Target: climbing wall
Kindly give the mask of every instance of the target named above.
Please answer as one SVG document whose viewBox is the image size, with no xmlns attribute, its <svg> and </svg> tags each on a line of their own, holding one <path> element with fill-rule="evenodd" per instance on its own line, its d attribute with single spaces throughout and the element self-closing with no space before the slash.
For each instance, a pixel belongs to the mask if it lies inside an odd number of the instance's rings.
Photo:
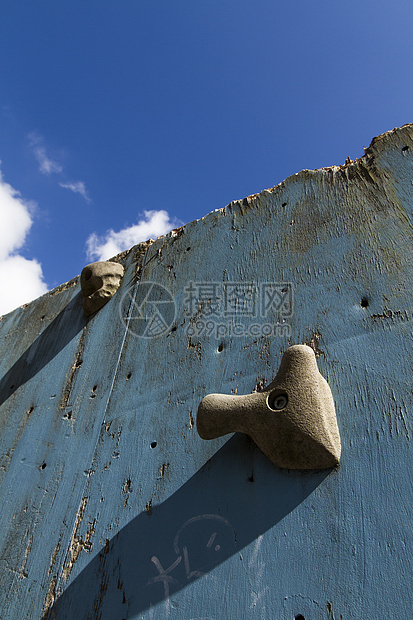
<svg viewBox="0 0 413 620">
<path fill-rule="evenodd" d="M 409 125 L 375 138 L 361 159 L 339 167 L 297 173 L 276 187 L 231 204 L 152 242 L 139 245 L 114 259 L 126 268 L 120 288 L 103 308 L 86 319 L 84 315 L 78 278 L 0 319 L 0 593 L 1 619 L 138 619 L 217 620 L 229 619 L 323 620 L 408 617 L 413 608 L 412 579 L 411 459 L 412 415 L 412 287 L 413 125 Z M 333 394 L 342 445 L 341 463 L 336 468 L 308 471 L 281 469 L 264 456 L 247 435 L 237 434 L 206 441 L 197 434 L 196 415 L 199 403 L 208 393 L 247 394 L 261 390 L 274 378 L 286 348 L 299 342 L 310 345 Z"/>
</svg>

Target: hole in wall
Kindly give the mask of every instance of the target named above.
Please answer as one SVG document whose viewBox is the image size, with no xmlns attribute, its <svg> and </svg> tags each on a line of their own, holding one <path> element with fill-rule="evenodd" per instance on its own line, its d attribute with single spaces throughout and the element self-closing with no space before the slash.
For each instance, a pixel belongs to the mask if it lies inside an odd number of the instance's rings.
<svg viewBox="0 0 413 620">
<path fill-rule="evenodd" d="M 44 462 L 40 467 L 40 469 L 44 470 L 46 468 L 47 464 Z"/>
<path fill-rule="evenodd" d="M 150 446 L 152 449 L 156 448 L 157 444 L 157 443 L 158 442 L 155 441 L 151 442 Z"/>
<path fill-rule="evenodd" d="M 363 297 L 360 303 L 361 307 L 363 308 L 367 308 L 369 306 L 369 302 L 367 298 L 368 297 Z"/>
<path fill-rule="evenodd" d="M 220 343 L 217 349 L 217 350 L 219 353 L 222 352 L 224 347 L 222 343 Z"/>
<path fill-rule="evenodd" d="M 294 619 L 295 620 L 305 620 L 305 617 L 301 614 L 297 614 Z"/>
<path fill-rule="evenodd" d="M 126 377 L 127 381 L 128 380 L 131 378 L 132 374 L 132 372 L 129 372 Z"/>
<path fill-rule="evenodd" d="M 406 146 L 402 147 L 402 152 L 405 152 L 409 150 L 409 146 Z"/>
</svg>

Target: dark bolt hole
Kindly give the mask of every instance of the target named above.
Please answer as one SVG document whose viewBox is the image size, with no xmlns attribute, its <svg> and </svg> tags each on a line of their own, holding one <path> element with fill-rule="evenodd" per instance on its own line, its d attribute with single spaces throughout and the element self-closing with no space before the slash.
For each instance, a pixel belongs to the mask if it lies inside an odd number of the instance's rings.
<svg viewBox="0 0 413 620">
<path fill-rule="evenodd" d="M 288 403 L 288 395 L 285 393 L 280 393 L 276 392 L 271 394 L 268 398 L 268 405 L 272 410 L 277 411 L 284 409 Z"/>
<path fill-rule="evenodd" d="M 98 386 L 96 385 L 94 385 L 92 389 L 93 392 L 95 392 Z"/>
<path fill-rule="evenodd" d="M 177 330 L 177 326 L 173 326 L 170 331 L 173 332 L 175 332 Z"/>
<path fill-rule="evenodd" d="M 41 469 L 44 470 L 46 467 L 46 463 L 44 463 L 41 465 Z"/>
<path fill-rule="evenodd" d="M 217 352 L 222 352 L 224 347 L 223 346 L 222 342 L 221 345 L 220 343 L 217 350 L 219 351 Z"/>
<path fill-rule="evenodd" d="M 367 298 L 365 297 L 363 297 L 360 303 L 361 307 L 364 308 L 368 307 L 369 306 L 369 302 Z"/>
<path fill-rule="evenodd" d="M 301 614 L 299 614 L 295 616 L 295 620 L 305 620 L 305 617 Z"/>
<path fill-rule="evenodd" d="M 151 442 L 150 446 L 153 450 L 157 445 L 157 442 L 156 441 L 152 441 L 154 442 Z"/>
<path fill-rule="evenodd" d="M 185 250 L 188 251 L 192 248 L 189 247 Z"/>
<path fill-rule="evenodd" d="M 408 150 L 409 150 L 409 146 L 404 146 L 403 148 L 402 146 L 402 151 L 405 152 Z"/>
<path fill-rule="evenodd" d="M 30 415 L 34 410 L 34 406 L 32 406 L 27 410 L 26 414 L 27 412 L 27 415 Z"/>
<path fill-rule="evenodd" d="M 128 381 L 131 377 L 132 373 L 130 372 L 129 372 L 126 377 L 126 378 Z"/>
<path fill-rule="evenodd" d="M 13 390 L 15 386 L 13 385 L 11 385 L 10 388 L 10 390 Z"/>
<path fill-rule="evenodd" d="M 283 202 L 285 203 L 282 203 L 282 207 L 286 207 L 287 206 L 287 202 Z"/>
</svg>

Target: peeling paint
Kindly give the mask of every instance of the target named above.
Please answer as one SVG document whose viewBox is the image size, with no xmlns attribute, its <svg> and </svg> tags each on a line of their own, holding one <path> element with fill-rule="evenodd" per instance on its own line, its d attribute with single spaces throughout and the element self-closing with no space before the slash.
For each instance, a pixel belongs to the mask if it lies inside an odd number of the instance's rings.
<svg viewBox="0 0 413 620">
<path fill-rule="evenodd" d="M 83 362 L 82 356 L 83 358 L 84 341 L 86 333 L 86 328 L 82 332 L 75 357 L 75 360 L 68 374 L 66 385 L 64 389 L 60 405 L 60 408 L 63 409 L 67 407 L 69 399 L 72 386 L 75 376 L 76 371 L 79 369 Z"/>
<path fill-rule="evenodd" d="M 42 610 L 44 618 L 48 617 L 48 614 L 50 609 L 54 603 L 56 598 L 57 575 L 54 575 L 50 583 Z"/>
<path fill-rule="evenodd" d="M 63 570 L 63 579 L 67 580 L 69 577 L 74 565 L 78 558 L 82 550 L 84 550 L 88 552 L 92 550 L 93 544 L 90 542 L 95 530 L 96 519 L 91 523 L 89 528 L 85 535 L 84 540 L 78 536 L 78 532 L 83 520 L 85 511 L 89 497 L 84 497 L 82 500 L 81 505 L 77 514 L 76 521 L 67 553 L 67 556 Z"/>
<path fill-rule="evenodd" d="M 322 335 L 318 332 L 316 331 L 308 342 L 304 343 L 306 344 L 314 350 L 317 360 L 320 356 L 325 355 L 324 351 L 323 351 L 319 348 L 319 344 L 322 338 Z"/>
<path fill-rule="evenodd" d="M 54 550 L 51 558 L 50 565 L 48 571 L 49 576 L 52 573 L 55 562 L 61 547 L 61 538 L 60 538 Z"/>
</svg>

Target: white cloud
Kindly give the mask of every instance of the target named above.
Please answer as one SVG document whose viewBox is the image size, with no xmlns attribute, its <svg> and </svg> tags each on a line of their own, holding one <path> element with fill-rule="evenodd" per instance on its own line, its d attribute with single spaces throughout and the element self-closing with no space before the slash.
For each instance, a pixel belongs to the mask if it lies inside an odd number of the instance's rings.
<svg viewBox="0 0 413 620">
<path fill-rule="evenodd" d="M 39 165 L 39 170 L 44 174 L 48 175 L 52 173 L 61 173 L 63 169 L 61 165 L 57 162 L 51 159 L 46 153 L 46 151 L 43 138 L 35 132 L 33 132 L 28 135 L 30 147 L 31 147 L 34 155 Z"/>
<path fill-rule="evenodd" d="M 95 233 L 91 234 L 87 240 L 87 256 L 89 260 L 104 260 L 108 259 L 140 242 L 145 241 L 151 238 L 155 238 L 166 233 L 182 223 L 174 218 L 171 219 L 167 211 L 163 210 L 151 210 L 144 212 L 138 223 L 129 227 L 116 232 L 111 229 L 107 231 L 106 235 L 100 237 Z"/>
<path fill-rule="evenodd" d="M 67 189 L 75 193 L 76 193 L 80 194 L 89 204 L 91 200 L 86 189 L 84 182 L 80 181 L 75 181 L 73 182 L 59 183 L 60 187 Z"/>
<path fill-rule="evenodd" d="M 0 234 L 0 315 L 4 314 L 25 303 L 47 292 L 47 287 L 43 279 L 41 266 L 35 259 L 29 260 L 18 254 L 18 250 L 22 248 L 32 224 L 31 212 L 34 205 L 23 200 L 18 192 L 3 180 L 0 171 L 0 219 L 1 223 Z"/>
</svg>

